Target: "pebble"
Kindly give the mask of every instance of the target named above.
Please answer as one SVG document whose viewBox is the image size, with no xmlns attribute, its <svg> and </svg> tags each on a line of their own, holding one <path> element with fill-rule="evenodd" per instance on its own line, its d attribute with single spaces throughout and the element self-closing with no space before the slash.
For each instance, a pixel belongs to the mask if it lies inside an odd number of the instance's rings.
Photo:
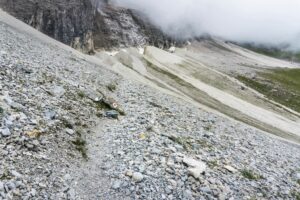
<svg viewBox="0 0 300 200">
<path fill-rule="evenodd" d="M 125 174 L 126 176 L 131 177 L 133 176 L 133 171 L 131 170 L 127 170 Z"/>
<path fill-rule="evenodd" d="M 74 135 L 75 131 L 72 129 L 67 129 L 65 130 L 67 134 L 72 135 Z"/>
<path fill-rule="evenodd" d="M 0 132 L 3 137 L 7 137 L 11 135 L 11 133 L 9 129 L 7 128 L 2 128 L 1 130 L 0 128 Z"/>
<path fill-rule="evenodd" d="M 112 186 L 113 189 L 116 190 L 120 188 L 122 184 L 123 183 L 119 180 L 118 180 L 114 182 Z"/>
<path fill-rule="evenodd" d="M 136 182 L 141 182 L 144 178 L 143 174 L 142 174 L 138 172 L 134 172 L 132 176 L 132 179 Z"/>
<path fill-rule="evenodd" d="M 0 181 L 0 192 L 3 192 L 4 190 L 4 183 Z"/>
<path fill-rule="evenodd" d="M 14 170 L 12 170 L 11 173 L 12 175 L 18 178 L 22 178 L 22 175 L 18 172 Z"/>
<path fill-rule="evenodd" d="M 47 110 L 45 113 L 45 117 L 49 120 L 54 120 L 56 117 L 56 112 L 52 110 Z"/>
<path fill-rule="evenodd" d="M 76 198 L 76 193 L 74 189 L 72 187 L 68 192 L 68 200 L 75 200 Z"/>
</svg>

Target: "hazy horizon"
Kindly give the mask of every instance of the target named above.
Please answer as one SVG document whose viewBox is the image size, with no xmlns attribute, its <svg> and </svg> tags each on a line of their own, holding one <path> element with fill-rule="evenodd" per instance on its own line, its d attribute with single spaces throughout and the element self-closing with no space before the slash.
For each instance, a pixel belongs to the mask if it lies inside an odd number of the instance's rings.
<svg viewBox="0 0 300 200">
<path fill-rule="evenodd" d="M 296 50 L 300 50 L 300 24 L 299 26 L 300 17 L 299 13 L 300 7 L 300 1 L 296 0 L 279 0 L 275 1 L 267 0 L 262 1 L 256 0 L 227 0 L 226 2 L 222 0 L 179 0 L 175 1 L 167 0 L 154 0 L 150 1 L 144 0 L 113 0 L 113 2 L 121 6 L 138 10 L 148 16 L 151 21 L 165 32 L 170 35 L 181 38 L 187 38 L 199 36 L 207 34 L 238 42 L 249 42 L 267 45 L 279 45 L 286 44 L 290 46 L 290 49 Z"/>
</svg>

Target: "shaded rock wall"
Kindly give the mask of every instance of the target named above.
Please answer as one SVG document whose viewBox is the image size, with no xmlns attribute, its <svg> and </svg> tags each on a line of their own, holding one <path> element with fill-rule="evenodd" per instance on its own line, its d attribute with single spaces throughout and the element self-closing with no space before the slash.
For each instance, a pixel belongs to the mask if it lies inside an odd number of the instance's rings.
<svg viewBox="0 0 300 200">
<path fill-rule="evenodd" d="M 170 38 L 157 28 L 150 23 L 148 19 L 141 14 L 135 11 L 110 5 L 108 1 L 102 0 L 16 0 L 0 0 L 0 6 L 11 14 L 42 32 L 68 45 L 85 53 L 93 53 L 95 49 L 108 49 L 132 46 L 140 46 L 150 44 L 162 48 L 168 48 L 175 43 L 175 39 Z"/>
<path fill-rule="evenodd" d="M 76 44 L 76 47 L 86 53 L 89 53 L 93 51 L 92 37 L 93 25 L 93 6 L 89 0 L 42 0 L 44 1 L 36 0 L 0 0 L 0 6 L 7 11 L 19 19 L 27 23 L 42 32 L 68 45 Z"/>
</svg>

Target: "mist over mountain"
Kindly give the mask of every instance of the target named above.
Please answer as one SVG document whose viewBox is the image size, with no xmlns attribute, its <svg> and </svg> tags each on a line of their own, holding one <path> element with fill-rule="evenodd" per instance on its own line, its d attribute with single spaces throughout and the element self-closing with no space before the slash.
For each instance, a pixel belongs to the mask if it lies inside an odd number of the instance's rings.
<svg viewBox="0 0 300 200">
<path fill-rule="evenodd" d="M 113 0 L 112 2 L 118 5 L 133 9 L 139 10 L 147 15 L 153 23 L 160 27 L 163 31 L 173 36 L 180 38 L 188 38 L 207 34 L 238 42 L 251 42 L 268 45 L 277 46 L 287 46 L 293 50 L 300 50 L 300 28 L 299 24 L 300 18 L 299 12 L 300 8 L 300 1 L 296 0 L 276 0 L 278 1 L 266 0 L 262 1 L 258 0 L 229 0 L 225 1 L 221 0 L 179 0 L 175 1 L 167 0 L 154 0 L 150 1 L 144 0 Z"/>
</svg>

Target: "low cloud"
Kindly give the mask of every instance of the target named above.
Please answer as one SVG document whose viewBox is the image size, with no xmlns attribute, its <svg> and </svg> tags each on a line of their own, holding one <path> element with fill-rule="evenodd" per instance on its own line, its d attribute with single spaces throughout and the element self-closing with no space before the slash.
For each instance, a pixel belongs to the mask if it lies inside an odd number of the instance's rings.
<svg viewBox="0 0 300 200">
<path fill-rule="evenodd" d="M 148 16 L 151 21 L 165 32 L 170 35 L 182 38 L 188 38 L 207 34 L 238 42 L 251 42 L 268 45 L 280 45 L 284 44 L 295 50 L 300 50 L 300 0 L 207 0 L 113 0 L 113 2 L 121 6 L 141 11 Z"/>
</svg>

